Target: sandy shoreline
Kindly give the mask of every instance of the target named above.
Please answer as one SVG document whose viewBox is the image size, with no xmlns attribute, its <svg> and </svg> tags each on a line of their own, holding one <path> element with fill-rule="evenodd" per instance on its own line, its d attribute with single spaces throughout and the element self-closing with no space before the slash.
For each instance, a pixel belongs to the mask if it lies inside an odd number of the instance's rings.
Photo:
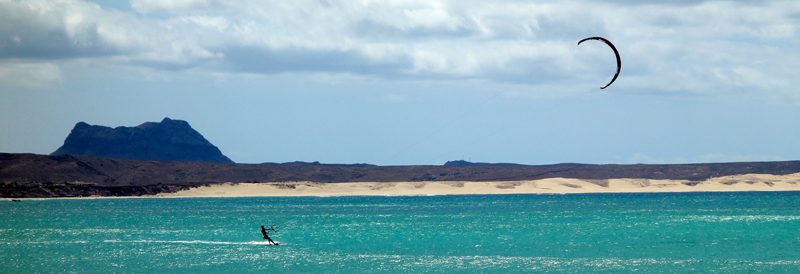
<svg viewBox="0 0 800 274">
<path fill-rule="evenodd" d="M 455 195 L 478 194 L 565 194 L 588 193 L 626 193 L 701 192 L 764 191 L 800 191 L 800 173 L 785 175 L 752 174 L 718 177 L 702 181 L 637 179 L 584 180 L 580 179 L 555 178 L 521 181 L 466 182 L 364 182 L 342 183 L 291 182 L 271 183 L 228 183 L 195 188 L 173 193 L 165 193 L 147 197 L 250 197 L 273 196 L 279 197 L 300 196 L 393 196 L 416 195 Z"/>
<path fill-rule="evenodd" d="M 173 193 L 163 193 L 155 195 L 129 196 L 56 197 L 50 198 L 0 198 L 0 200 L 90 199 L 125 198 L 238 197 L 357 196 L 467 195 L 496 194 L 571 194 L 594 193 L 663 193 L 686 192 L 737 192 L 760 191 L 800 191 L 800 173 L 784 175 L 756 174 L 737 175 L 712 178 L 704 181 L 643 179 L 621 179 L 593 180 L 562 178 L 551 178 L 538 180 L 473 182 L 469 181 L 389 182 L 360 182 L 338 183 L 294 182 L 264 183 L 226 183 L 194 188 Z"/>
</svg>

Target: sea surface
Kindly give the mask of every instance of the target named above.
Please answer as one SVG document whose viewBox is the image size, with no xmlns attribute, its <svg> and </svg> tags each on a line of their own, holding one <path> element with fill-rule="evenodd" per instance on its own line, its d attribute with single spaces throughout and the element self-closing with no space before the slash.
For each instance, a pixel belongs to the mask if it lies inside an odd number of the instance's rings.
<svg viewBox="0 0 800 274">
<path fill-rule="evenodd" d="M 511 195 L 416 196 L 402 197 L 188 198 L 95 199 L 0 201 L 0 273 L 51 273 L 70 272 L 93 273 L 125 272 L 144 273 L 164 272 L 265 273 L 348 273 L 495 272 L 626 273 L 747 272 L 800 273 L 800 192 L 758 192 L 753 193 Z M 266 245 L 259 230 L 261 225 L 276 225 L 278 231 L 269 234 L 280 246 Z"/>
</svg>

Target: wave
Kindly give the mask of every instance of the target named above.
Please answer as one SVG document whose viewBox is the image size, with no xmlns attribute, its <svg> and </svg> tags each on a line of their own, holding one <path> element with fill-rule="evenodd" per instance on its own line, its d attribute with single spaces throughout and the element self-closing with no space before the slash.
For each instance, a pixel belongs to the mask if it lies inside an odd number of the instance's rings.
<svg viewBox="0 0 800 274">
<path fill-rule="evenodd" d="M 777 222 L 796 221 L 800 220 L 800 216 L 790 215 L 695 215 L 693 216 L 687 216 L 678 220 L 683 221 L 689 221 L 712 222 Z"/>
<path fill-rule="evenodd" d="M 4 242 L 0 242 L 0 244 L 13 245 L 29 245 L 31 244 L 36 245 L 57 244 L 85 244 L 89 243 L 89 241 L 81 240 L 78 240 L 74 241 L 18 241 Z"/>
<path fill-rule="evenodd" d="M 179 244 L 196 244 L 219 245 L 272 245 L 265 241 L 255 241 L 241 242 L 219 241 L 195 240 L 131 240 L 127 241 L 119 240 L 104 240 L 103 243 L 156 243 Z M 276 243 L 282 244 L 284 243 L 277 242 Z"/>
<path fill-rule="evenodd" d="M 272 245 L 265 241 L 232 242 L 228 241 L 217 241 L 195 240 L 103 240 L 102 243 L 155 243 L 178 244 L 195 244 L 218 245 Z M 18 241 L 0 242 L 0 244 L 7 245 L 27 245 L 32 244 L 36 245 L 49 244 L 89 244 L 93 241 L 79 240 L 74 241 Z M 275 242 L 283 245 L 285 243 Z"/>
</svg>

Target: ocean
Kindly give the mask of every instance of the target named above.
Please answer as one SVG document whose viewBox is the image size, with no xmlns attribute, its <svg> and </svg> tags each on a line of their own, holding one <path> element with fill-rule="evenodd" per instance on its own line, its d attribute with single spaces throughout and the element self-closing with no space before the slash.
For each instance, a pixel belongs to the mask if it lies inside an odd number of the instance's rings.
<svg viewBox="0 0 800 274">
<path fill-rule="evenodd" d="M 800 192 L 749 192 L 745 193 L 581 194 L 561 195 L 466 195 L 444 196 L 365 197 L 175 198 L 92 199 L 0 201 L 0 273 L 43 273 L 66 272 L 99 273 L 207 272 L 220 273 L 438 273 L 461 272 L 473 273 L 502 272 L 609 273 L 763 272 L 800 273 Z M 275 225 L 278 230 L 269 236 L 282 245 L 265 245 L 259 225 Z"/>
</svg>

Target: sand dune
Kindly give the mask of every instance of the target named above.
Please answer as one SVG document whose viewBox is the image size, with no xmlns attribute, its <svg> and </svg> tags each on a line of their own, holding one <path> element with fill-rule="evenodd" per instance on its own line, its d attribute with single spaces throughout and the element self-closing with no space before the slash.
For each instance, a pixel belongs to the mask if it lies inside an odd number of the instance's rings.
<svg viewBox="0 0 800 274">
<path fill-rule="evenodd" d="M 664 192 L 701 192 L 748 191 L 800 191 L 800 173 L 785 175 L 752 174 L 718 177 L 702 181 L 634 179 L 589 180 L 562 178 L 554 178 L 538 180 L 518 181 L 472 182 L 364 182 L 342 183 L 291 182 L 271 183 L 227 183 L 195 188 L 174 193 L 167 193 L 156 195 L 162 197 L 237 197 L 260 196 L 308 196 L 407 195 L 491 194 L 530 194 L 605 193 Z"/>
</svg>

